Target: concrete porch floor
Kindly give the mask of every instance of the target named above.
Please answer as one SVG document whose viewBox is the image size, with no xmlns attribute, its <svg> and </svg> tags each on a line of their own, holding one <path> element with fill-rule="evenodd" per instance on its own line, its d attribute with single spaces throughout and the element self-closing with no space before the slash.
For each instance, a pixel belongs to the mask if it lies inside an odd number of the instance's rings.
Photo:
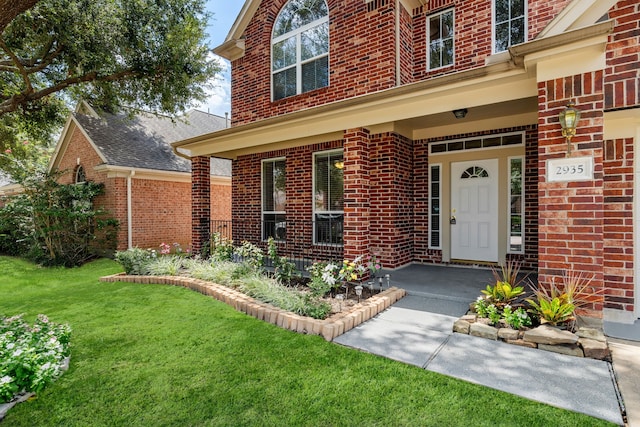
<svg viewBox="0 0 640 427">
<path fill-rule="evenodd" d="M 406 308 L 458 317 L 466 313 L 469 308 L 469 303 L 473 302 L 481 294 L 481 290 L 494 281 L 492 271 L 483 267 L 457 267 L 428 264 L 413 264 L 392 270 L 382 269 L 382 274 L 390 274 L 390 285 L 405 289 L 409 295 L 419 297 L 400 301 L 395 305 Z"/>
</svg>

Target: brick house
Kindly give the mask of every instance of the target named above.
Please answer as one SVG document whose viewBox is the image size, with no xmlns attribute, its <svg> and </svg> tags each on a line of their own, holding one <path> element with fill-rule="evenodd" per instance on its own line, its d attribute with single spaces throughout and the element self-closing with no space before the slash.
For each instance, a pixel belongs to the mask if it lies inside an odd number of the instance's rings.
<svg viewBox="0 0 640 427">
<path fill-rule="evenodd" d="M 632 161 L 640 143 L 640 3 L 629 0 L 247 0 L 218 53 L 232 63 L 232 128 L 173 144 L 176 151 L 193 161 L 193 218 L 206 217 L 210 202 L 206 189 L 208 156 L 232 159 L 233 221 L 253 219 L 262 223 L 255 240 L 277 232 L 283 223 L 312 222 L 304 238 L 312 249 L 322 244 L 340 246 L 346 258 L 377 251 L 385 267 L 396 268 L 410 263 L 493 264 L 516 258 L 537 271 L 540 283 L 549 283 L 567 271 L 593 275 L 593 285 L 604 290 L 604 302 L 595 302 L 587 309 L 591 316 L 632 323 L 640 314 L 638 235 L 633 229 L 640 215 L 640 203 L 634 198 L 640 170 Z M 575 137 L 565 139 L 558 117 L 572 101 L 581 113 Z M 193 240 L 197 246 L 210 232 L 207 221 L 194 221 Z"/>
<path fill-rule="evenodd" d="M 225 118 L 194 110 L 187 112 L 183 120 L 173 121 L 167 117 L 159 117 L 141 112 L 130 118 L 125 115 L 99 114 L 87 102 L 81 102 L 68 119 L 50 162 L 50 170 L 66 171 L 59 180 L 65 184 L 89 181 L 104 183 L 106 192 L 95 201 L 119 221 L 117 248 L 121 250 L 133 247 L 156 248 L 164 241 L 170 244 L 177 242 L 185 249 L 191 245 L 191 165 L 189 161 L 174 154 L 169 143 L 190 137 L 209 133 L 227 127 Z M 211 159 L 209 165 L 211 199 L 214 205 L 211 214 L 213 219 L 229 219 L 231 211 L 231 166 L 229 160 Z"/>
</svg>

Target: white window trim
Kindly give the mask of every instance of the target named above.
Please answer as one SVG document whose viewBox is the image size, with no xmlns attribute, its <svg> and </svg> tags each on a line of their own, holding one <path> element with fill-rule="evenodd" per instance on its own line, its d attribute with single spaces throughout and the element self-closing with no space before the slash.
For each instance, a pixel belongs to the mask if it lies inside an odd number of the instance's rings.
<svg viewBox="0 0 640 427">
<path fill-rule="evenodd" d="M 525 131 L 518 131 L 514 132 L 510 132 L 497 134 L 491 134 L 474 137 L 462 138 L 449 140 L 435 141 L 429 144 L 429 156 L 450 155 L 457 153 L 472 151 L 505 149 L 513 147 L 518 147 L 525 146 Z M 521 135 L 522 139 L 520 144 L 501 145 L 494 147 L 489 147 L 473 148 L 451 151 L 433 153 L 431 150 L 433 145 L 445 143 L 453 143 L 479 139 L 489 139 L 491 138 L 513 136 L 511 135 Z"/>
<path fill-rule="evenodd" d="M 286 211 L 265 211 L 265 198 L 264 165 L 267 163 L 274 163 L 280 161 L 285 161 L 285 172 L 286 170 L 286 157 L 277 157 L 275 158 L 263 159 L 261 162 L 260 174 L 261 184 L 260 188 L 261 188 L 261 240 L 266 242 L 266 239 L 264 239 L 265 231 L 264 229 L 265 225 L 264 215 L 267 214 L 282 215 L 286 215 Z M 282 241 L 277 239 L 273 239 L 277 241 Z M 285 191 L 286 194 L 286 188 Z"/>
<path fill-rule="evenodd" d="M 525 209 L 526 205 L 525 200 L 526 191 L 525 186 L 525 175 L 526 171 L 525 164 L 525 156 L 512 156 L 508 158 L 507 188 L 508 190 L 507 217 L 507 253 L 512 254 L 525 254 L 525 223 L 526 213 Z M 511 199 L 512 195 L 511 190 L 511 167 L 512 161 L 517 159 L 521 160 L 522 164 L 522 182 L 521 186 L 522 190 L 521 207 L 521 236 L 522 242 L 520 251 L 512 251 L 511 248 Z"/>
<path fill-rule="evenodd" d="M 306 31 L 329 22 L 329 17 L 326 16 L 280 36 L 273 38 L 273 31 L 275 27 L 272 30 L 270 50 L 270 67 L 271 73 L 270 77 L 271 95 L 272 102 L 278 101 L 284 99 L 289 98 L 289 96 L 276 100 L 274 97 L 274 88 L 273 79 L 275 74 L 279 73 L 292 68 L 296 67 L 296 94 L 291 96 L 302 94 L 302 65 L 312 62 L 320 58 L 327 57 L 329 63 L 329 53 L 330 49 L 325 53 L 302 61 L 301 35 Z M 295 64 L 275 70 L 273 68 L 273 48 L 275 44 L 295 36 L 296 38 L 296 60 Z M 330 47 L 330 35 L 328 35 L 328 43 Z M 329 74 L 329 83 L 330 85 L 330 72 Z M 275 21 L 277 22 L 279 14 Z"/>
<path fill-rule="evenodd" d="M 316 213 L 332 215 L 343 215 L 343 226 L 344 224 L 344 209 L 340 211 L 317 211 L 316 208 L 315 198 L 316 188 L 316 160 L 317 156 L 336 154 L 339 153 L 343 155 L 343 162 L 344 160 L 344 149 L 333 149 L 322 151 L 314 152 L 312 158 L 312 213 L 313 245 L 324 245 L 342 247 L 344 244 L 335 244 L 317 241 L 315 221 L 316 222 Z"/>
<path fill-rule="evenodd" d="M 442 226 L 443 221 L 442 210 L 442 189 L 443 179 L 442 181 L 443 164 L 441 163 L 429 164 L 429 171 L 428 188 L 429 192 L 428 201 L 428 248 L 433 249 L 442 250 L 442 235 L 443 231 Z M 440 209 L 439 216 L 439 242 L 437 246 L 433 246 L 431 237 L 433 229 L 432 216 L 432 200 L 433 198 L 431 194 L 432 186 L 432 172 L 434 167 L 438 167 L 440 171 L 439 190 Z"/>
<path fill-rule="evenodd" d="M 428 15 L 426 20 L 427 32 L 426 31 L 427 39 L 427 60 L 426 64 L 429 71 L 432 71 L 454 66 L 456 61 L 456 44 L 455 21 L 456 17 L 454 7 L 434 14 Z M 431 62 L 430 59 L 431 53 L 430 44 L 430 24 L 431 18 L 438 16 L 440 17 L 444 14 L 449 12 L 453 13 L 452 14 L 453 25 L 451 38 L 453 41 L 453 56 L 451 64 L 443 65 L 433 68 L 430 67 Z"/>
<path fill-rule="evenodd" d="M 495 20 L 496 16 L 496 0 L 492 0 L 491 19 L 491 26 L 492 36 L 491 41 L 492 47 L 491 45 L 492 54 L 497 54 L 508 51 L 508 48 L 503 51 L 496 51 L 496 26 L 497 24 Z M 528 42 L 528 25 L 529 21 L 528 12 L 528 6 L 529 0 L 523 0 L 525 4 L 524 5 L 524 14 L 525 26 L 524 42 Z"/>
</svg>

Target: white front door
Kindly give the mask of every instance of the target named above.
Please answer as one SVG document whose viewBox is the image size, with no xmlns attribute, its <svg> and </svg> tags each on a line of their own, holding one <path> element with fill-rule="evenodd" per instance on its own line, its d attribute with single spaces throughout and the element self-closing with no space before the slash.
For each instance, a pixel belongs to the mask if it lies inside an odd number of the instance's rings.
<svg viewBox="0 0 640 427">
<path fill-rule="evenodd" d="M 450 220 L 451 234 L 451 258 L 461 260 L 498 262 L 498 159 L 451 163 L 451 216 Z"/>
</svg>

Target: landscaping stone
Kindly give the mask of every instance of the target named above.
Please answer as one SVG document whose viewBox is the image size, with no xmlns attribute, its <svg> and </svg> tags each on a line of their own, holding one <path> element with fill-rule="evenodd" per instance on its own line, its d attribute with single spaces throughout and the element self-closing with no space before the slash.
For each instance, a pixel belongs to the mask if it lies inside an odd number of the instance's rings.
<svg viewBox="0 0 640 427">
<path fill-rule="evenodd" d="M 519 337 L 519 331 L 511 328 L 501 328 L 499 329 L 498 330 L 498 336 L 500 339 L 507 340 L 517 340 Z"/>
<path fill-rule="evenodd" d="M 477 319 L 477 315 L 475 314 L 468 314 L 461 317 L 460 320 L 463 320 L 469 323 L 475 323 Z"/>
<path fill-rule="evenodd" d="M 506 339 L 505 342 L 509 344 L 516 345 L 523 347 L 532 348 L 538 348 L 538 346 L 536 343 L 524 341 L 523 339 L 518 339 L 514 340 Z"/>
<path fill-rule="evenodd" d="M 498 330 L 492 326 L 481 323 L 474 323 L 470 324 L 469 335 L 476 336 L 493 340 L 497 340 L 498 334 Z"/>
<path fill-rule="evenodd" d="M 453 328 L 453 332 L 461 333 L 465 334 L 469 334 L 470 330 L 470 325 L 471 325 L 468 321 L 460 319 L 459 319 L 454 322 Z"/>
<path fill-rule="evenodd" d="M 580 327 L 577 332 L 578 337 L 602 342 L 606 342 L 606 338 L 604 334 L 601 330 L 593 328 Z"/>
<path fill-rule="evenodd" d="M 541 325 L 539 327 L 526 331 L 524 335 L 524 340 L 541 344 L 551 345 L 566 344 L 576 344 L 578 340 L 578 336 L 570 332 L 561 330 L 547 325 Z"/>
<path fill-rule="evenodd" d="M 610 358 L 610 351 L 606 342 L 598 340 L 586 338 L 581 338 L 577 341 L 582 348 L 585 356 L 586 357 L 602 360 L 606 360 Z"/>
<path fill-rule="evenodd" d="M 538 344 L 538 349 L 549 351 L 561 354 L 579 357 L 584 357 L 583 350 L 578 345 L 572 344 L 556 345 L 542 344 Z"/>
</svg>

